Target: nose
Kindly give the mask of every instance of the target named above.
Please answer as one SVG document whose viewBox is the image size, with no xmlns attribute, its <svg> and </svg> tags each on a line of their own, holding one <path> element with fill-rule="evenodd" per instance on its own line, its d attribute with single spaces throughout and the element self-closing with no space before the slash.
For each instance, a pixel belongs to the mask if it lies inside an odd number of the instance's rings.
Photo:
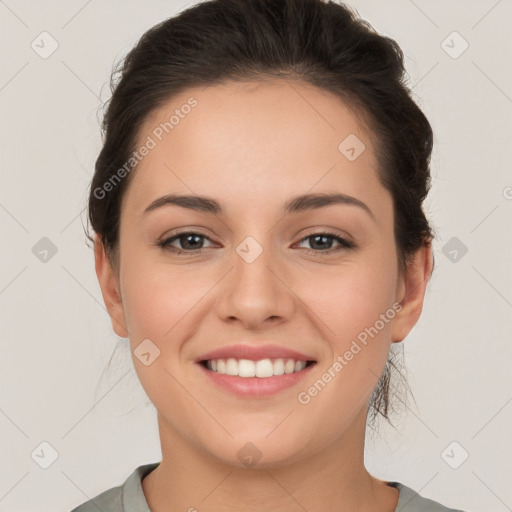
<svg viewBox="0 0 512 512">
<path fill-rule="evenodd" d="M 246 329 L 256 330 L 266 328 L 271 322 L 275 324 L 286 321 L 293 315 L 296 299 L 291 287 L 290 273 L 286 271 L 285 267 L 276 254 L 268 248 L 253 242 L 247 245 L 241 244 L 232 256 L 233 268 L 221 283 L 220 299 L 217 303 L 218 313 L 223 320 L 233 323 L 238 322 Z M 254 252 L 262 250 L 260 254 L 254 259 Z"/>
</svg>

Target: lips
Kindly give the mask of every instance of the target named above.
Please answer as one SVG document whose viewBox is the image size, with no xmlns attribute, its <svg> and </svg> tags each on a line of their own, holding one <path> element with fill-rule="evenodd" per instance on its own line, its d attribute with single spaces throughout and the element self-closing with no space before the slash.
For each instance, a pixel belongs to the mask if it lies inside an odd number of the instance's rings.
<svg viewBox="0 0 512 512">
<path fill-rule="evenodd" d="M 218 348 L 202 355 L 196 359 L 195 363 L 201 363 L 209 360 L 235 358 L 236 359 L 246 359 L 256 361 L 264 359 L 275 359 L 279 358 L 288 359 L 294 359 L 295 361 L 316 362 L 315 357 L 284 347 L 270 344 L 264 345 L 237 344 Z"/>
</svg>

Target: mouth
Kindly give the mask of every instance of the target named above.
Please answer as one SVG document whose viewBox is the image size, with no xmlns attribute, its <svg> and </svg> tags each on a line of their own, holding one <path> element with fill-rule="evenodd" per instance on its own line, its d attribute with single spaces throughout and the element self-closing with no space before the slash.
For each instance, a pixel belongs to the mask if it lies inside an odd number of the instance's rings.
<svg viewBox="0 0 512 512">
<path fill-rule="evenodd" d="M 196 365 L 214 387 L 240 399 L 249 400 L 268 399 L 288 389 L 294 389 L 313 371 L 317 364 L 316 360 L 304 360 L 288 358 L 242 359 L 229 358 L 225 359 L 220 358 L 216 359 L 203 359 L 196 361 Z"/>
<path fill-rule="evenodd" d="M 246 359 L 224 358 L 203 360 L 197 362 L 203 367 L 211 372 L 223 375 L 236 376 L 243 378 L 267 378 L 290 374 L 300 373 L 307 368 L 316 364 L 316 360 L 303 360 L 288 358 L 268 358 L 256 360 Z"/>
<path fill-rule="evenodd" d="M 244 399 L 260 399 L 269 398 L 287 389 L 293 389 L 312 372 L 317 364 L 317 360 L 312 353 L 300 352 L 292 348 L 275 344 L 265 344 L 260 342 L 259 344 L 244 343 L 221 347 L 202 354 L 195 360 L 196 366 L 215 388 Z"/>
</svg>

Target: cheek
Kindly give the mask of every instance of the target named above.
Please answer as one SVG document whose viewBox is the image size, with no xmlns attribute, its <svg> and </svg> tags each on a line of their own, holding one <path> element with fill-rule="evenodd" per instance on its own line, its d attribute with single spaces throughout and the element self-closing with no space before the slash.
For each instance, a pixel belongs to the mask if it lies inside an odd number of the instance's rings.
<svg viewBox="0 0 512 512">
<path fill-rule="evenodd" d="M 159 410 L 165 410 L 169 405 L 170 394 L 176 406 L 186 407 L 185 400 L 171 375 L 176 376 L 180 373 L 182 360 L 181 347 L 194 332 L 190 322 L 197 313 L 200 300 L 213 285 L 205 275 L 203 279 L 193 273 L 181 272 L 168 266 L 164 268 L 157 265 L 143 264 L 141 259 L 139 264 L 125 271 L 124 302 L 125 316 L 130 335 L 130 344 L 135 370 L 144 389 L 151 400 Z M 139 355 L 149 353 L 150 362 L 139 359 Z"/>
<path fill-rule="evenodd" d="M 313 281 L 311 275 L 302 281 L 298 277 L 297 284 L 297 294 L 303 299 L 307 306 L 313 310 L 325 326 L 325 333 L 327 338 L 333 340 L 333 344 L 342 349 L 348 341 L 356 337 L 360 332 L 376 323 L 379 319 L 381 314 L 385 314 L 394 303 L 396 284 L 396 275 L 393 264 L 389 265 L 381 260 L 380 264 L 376 262 L 369 263 L 363 262 L 340 267 L 327 273 L 317 272 Z M 385 332 L 391 324 L 386 323 L 384 329 L 379 321 L 378 325 Z"/>
<path fill-rule="evenodd" d="M 126 298 L 123 302 L 125 311 L 126 319 L 130 332 L 134 338 L 154 338 L 159 345 L 172 338 L 174 328 L 193 308 L 211 286 L 208 279 L 195 277 L 193 273 L 181 272 L 177 269 L 142 266 L 138 268 L 135 267 L 125 275 L 125 285 L 124 290 Z"/>
<path fill-rule="evenodd" d="M 321 365 L 315 377 L 305 382 L 298 397 L 301 407 L 313 417 L 331 418 L 324 427 L 334 436 L 349 425 L 358 411 L 365 407 L 383 371 L 391 342 L 391 322 L 395 315 L 393 274 L 388 267 L 386 272 L 381 268 L 364 266 L 358 269 L 353 266 L 337 273 L 337 277 L 320 278 L 316 281 L 317 287 L 302 287 L 302 297 L 308 297 L 305 301 L 319 319 L 316 324 L 330 352 L 329 356 Z"/>
<path fill-rule="evenodd" d="M 392 254 L 388 257 L 381 251 L 379 257 L 370 256 L 339 267 L 328 275 L 317 272 L 315 280 L 315 286 L 311 286 L 311 279 L 298 282 L 298 294 L 319 319 L 316 323 L 321 332 L 330 353 L 328 358 L 319 369 L 325 388 L 315 380 L 307 383 L 302 389 L 315 404 L 319 412 L 325 409 L 355 411 L 364 406 L 382 373 L 391 343 L 391 324 L 396 312 L 393 308 L 396 284 L 395 262 Z M 349 420 L 343 414 L 334 422 Z"/>
</svg>

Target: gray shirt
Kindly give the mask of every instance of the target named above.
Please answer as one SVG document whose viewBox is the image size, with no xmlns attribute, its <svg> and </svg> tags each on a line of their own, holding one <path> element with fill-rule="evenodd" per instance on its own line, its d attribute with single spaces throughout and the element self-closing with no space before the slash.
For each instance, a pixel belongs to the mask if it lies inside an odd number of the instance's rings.
<svg viewBox="0 0 512 512">
<path fill-rule="evenodd" d="M 82 504 L 70 512 L 151 512 L 144 495 L 142 488 L 142 479 L 158 466 L 160 462 L 138 466 L 122 485 L 107 490 L 101 493 L 94 498 Z M 432 500 L 421 497 L 417 492 L 399 482 L 388 482 L 388 485 L 399 489 L 399 501 L 394 512 L 464 512 L 457 509 L 448 508 Z"/>
</svg>

